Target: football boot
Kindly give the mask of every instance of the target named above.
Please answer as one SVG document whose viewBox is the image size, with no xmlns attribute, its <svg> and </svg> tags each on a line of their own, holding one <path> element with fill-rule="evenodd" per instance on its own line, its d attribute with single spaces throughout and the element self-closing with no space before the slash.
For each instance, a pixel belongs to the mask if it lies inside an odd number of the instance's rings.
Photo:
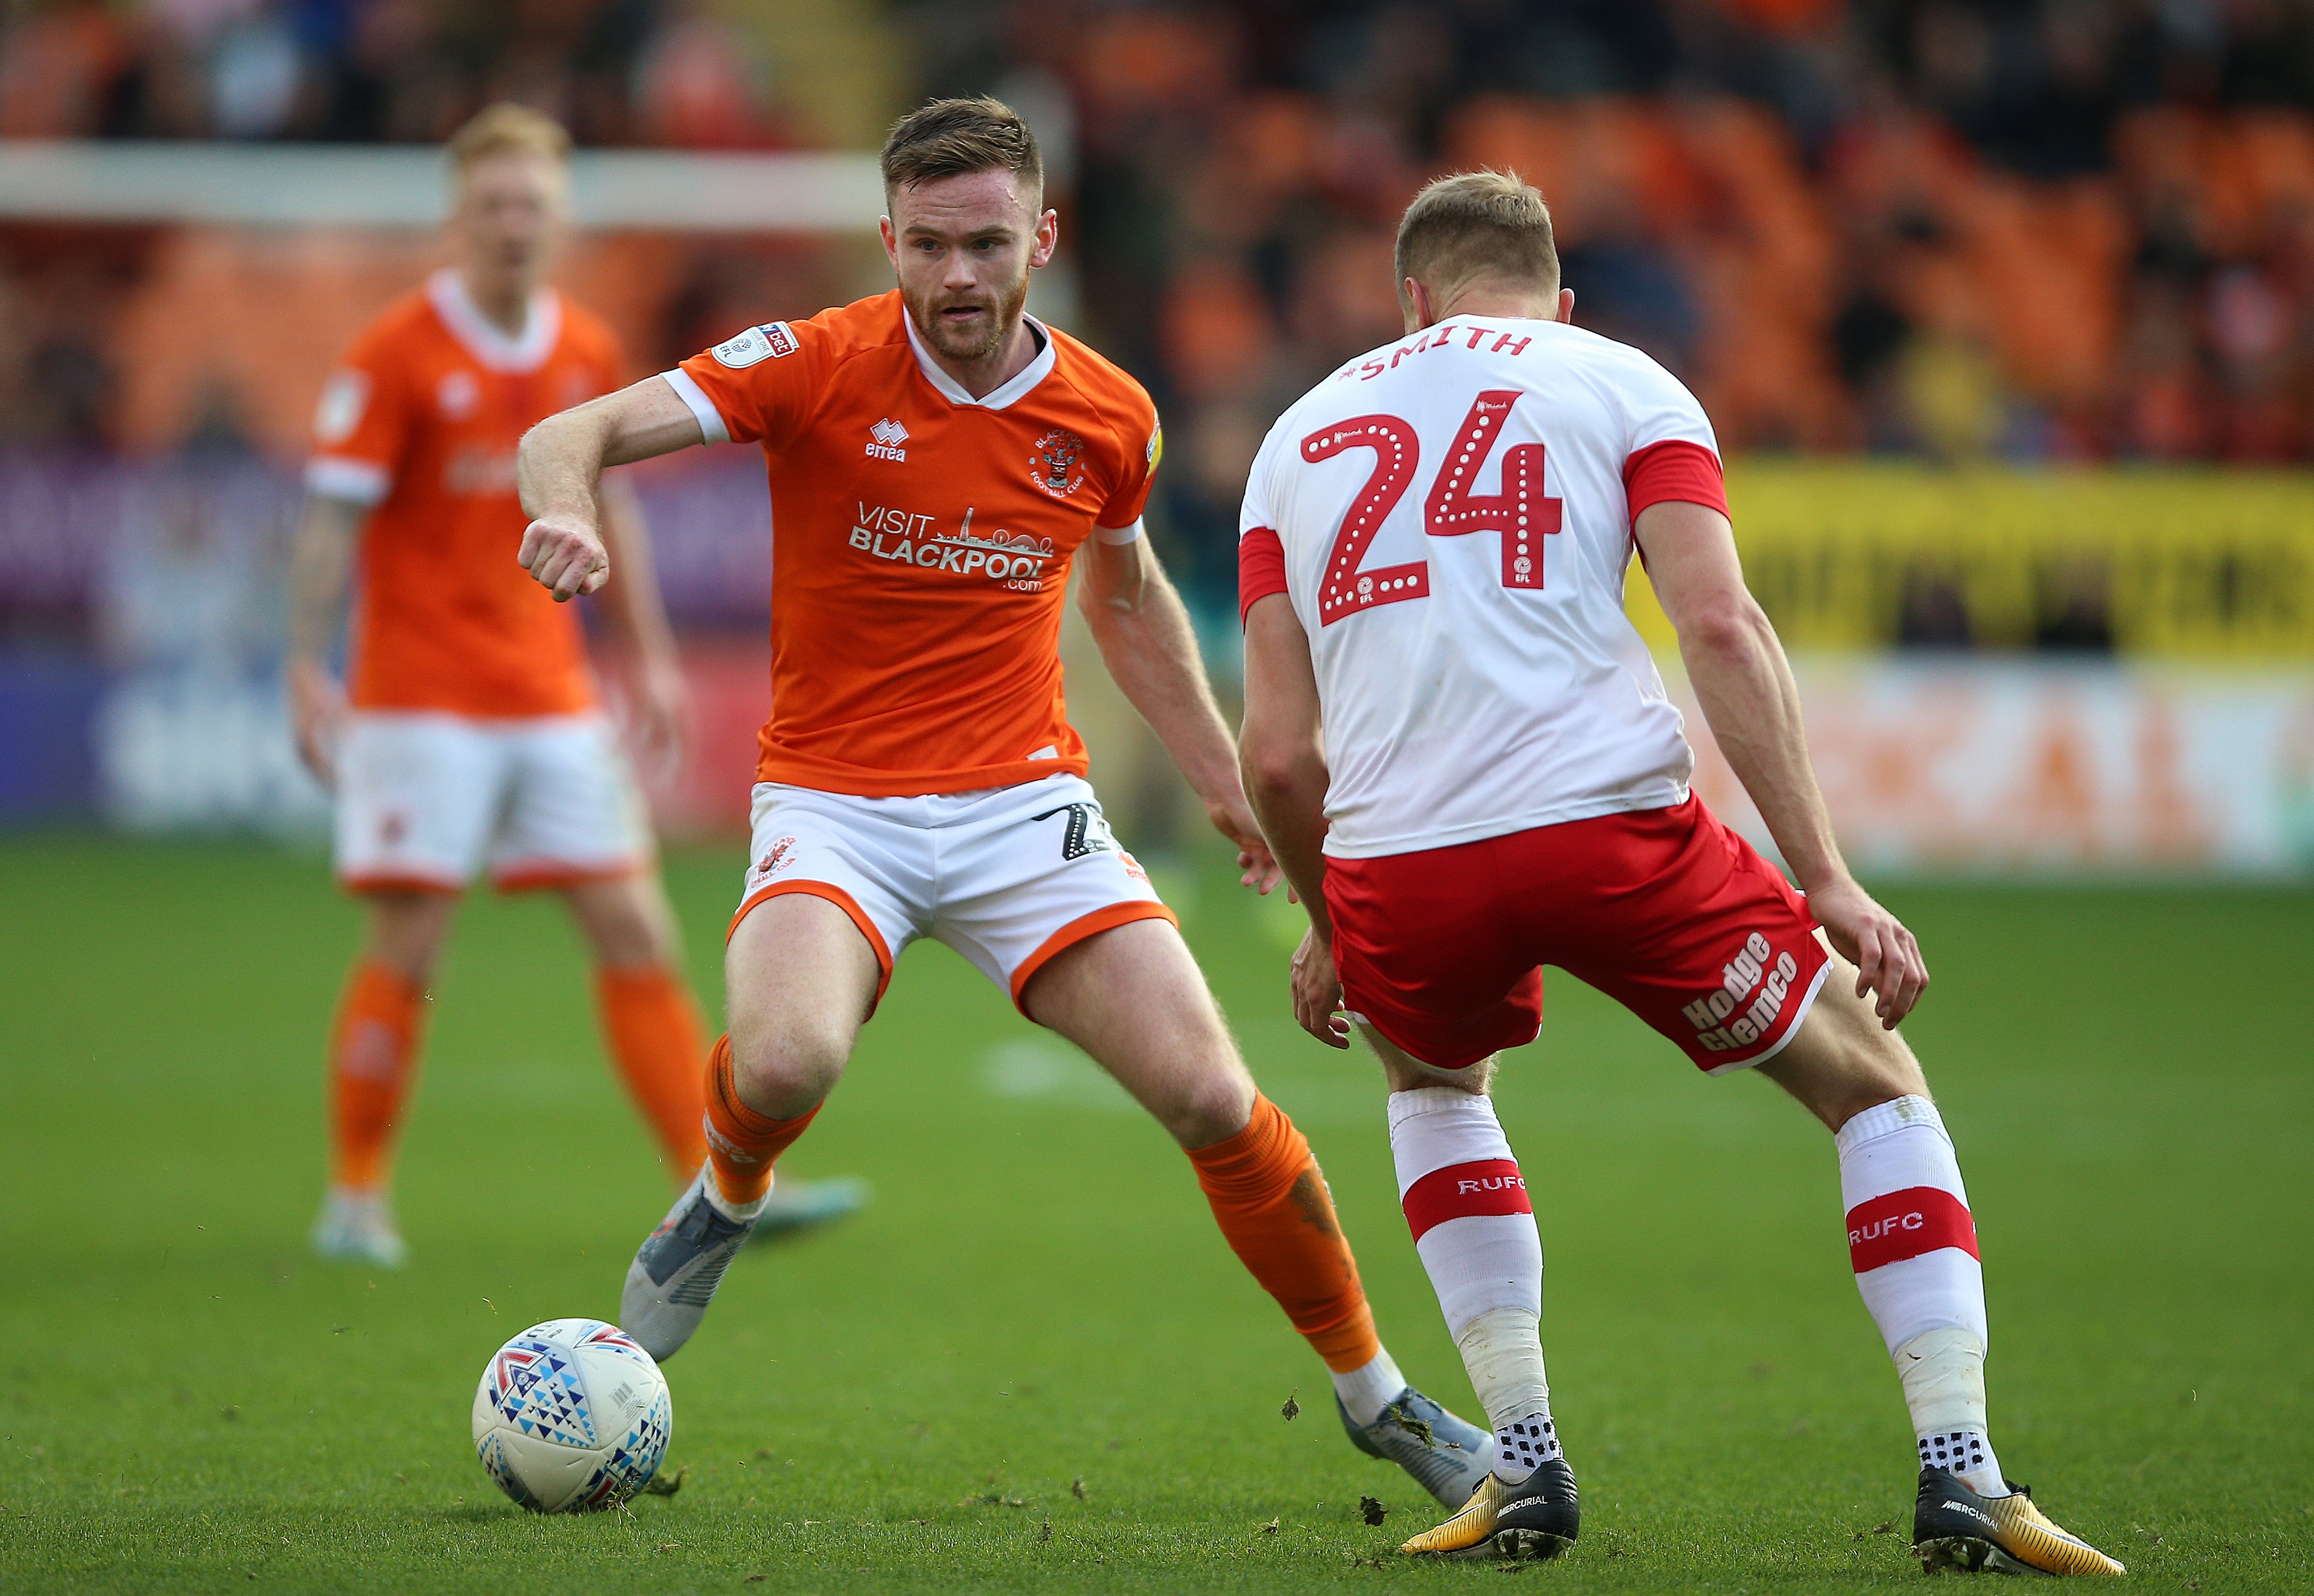
<svg viewBox="0 0 2314 1596">
<path fill-rule="evenodd" d="M 1931 1466 L 1921 1468 L 1916 1499 L 1914 1548 L 1925 1572 L 1957 1571 L 2013 1574 L 2122 1575 L 2125 1566 L 2051 1521 L 2034 1503 L 2028 1487 L 2009 1481 L 2009 1495 L 1986 1497 L 1945 1469 Z"/>
<path fill-rule="evenodd" d="M 397 1268 L 406 1261 L 407 1248 L 398 1231 L 385 1197 L 378 1193 L 358 1193 L 334 1187 L 326 1195 L 324 1205 L 311 1232 L 311 1244 L 317 1254 L 326 1259 L 363 1263 L 386 1268 Z"/>
<path fill-rule="evenodd" d="M 654 1358 L 663 1362 L 684 1346 L 699 1325 L 729 1264 L 747 1240 L 755 1221 L 729 1220 L 709 1201 L 706 1186 L 713 1173 L 706 1165 L 655 1230 L 643 1241 L 628 1270 L 622 1293 L 620 1327 Z"/>
<path fill-rule="evenodd" d="M 1355 1445 L 1369 1456 L 1396 1463 L 1444 1506 L 1451 1508 L 1467 1501 L 1480 1481 L 1490 1473 L 1491 1433 L 1462 1420 L 1409 1386 L 1389 1405 L 1371 1425 L 1356 1425 L 1337 1396 L 1337 1406 L 1344 1429 Z"/>
<path fill-rule="evenodd" d="M 1579 1530 L 1579 1496 L 1575 1477 L 1563 1457 L 1555 1457 L 1538 1466 L 1524 1480 L 1511 1486 L 1489 1470 L 1462 1510 L 1438 1526 L 1405 1542 L 1399 1550 L 1407 1555 L 1536 1561 L 1559 1556 L 1574 1544 Z"/>
</svg>

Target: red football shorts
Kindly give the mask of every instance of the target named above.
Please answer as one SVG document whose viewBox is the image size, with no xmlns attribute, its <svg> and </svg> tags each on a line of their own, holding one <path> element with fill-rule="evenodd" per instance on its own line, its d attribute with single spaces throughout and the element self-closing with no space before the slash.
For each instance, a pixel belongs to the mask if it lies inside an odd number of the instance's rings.
<svg viewBox="0 0 2314 1596">
<path fill-rule="evenodd" d="M 1783 1048 L 1813 1001 L 1830 965 L 1804 900 L 1775 869 L 1693 797 L 1675 807 L 1590 818 L 1450 847 L 1384 857 L 1329 860 L 1325 885 L 1347 1009 L 1418 1061 L 1453 1070 L 1534 1039 L 1541 1027 L 1543 964 L 1555 965 L 1617 999 L 1712 1073 L 1760 1063 Z"/>
</svg>

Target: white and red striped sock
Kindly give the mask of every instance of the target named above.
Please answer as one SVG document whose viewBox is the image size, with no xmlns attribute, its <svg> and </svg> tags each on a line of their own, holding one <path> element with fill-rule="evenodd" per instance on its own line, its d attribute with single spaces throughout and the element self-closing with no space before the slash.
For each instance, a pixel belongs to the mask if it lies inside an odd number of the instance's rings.
<svg viewBox="0 0 2314 1596">
<path fill-rule="evenodd" d="M 1391 1139 L 1402 1204 L 1417 1248 L 1497 1440 L 1496 1472 L 1512 1484 L 1561 1451 L 1549 1406 L 1549 1392 L 1539 1333 L 1543 1257 L 1526 1186 L 1488 1098 L 1448 1086 L 1391 1093 L 1389 1107 Z"/>
<path fill-rule="evenodd" d="M 1987 1433 L 1983 1366 L 1988 1334 L 1976 1233 L 1952 1143 L 1935 1106 L 1923 1097 L 1905 1096 L 1866 1110 L 1843 1124 L 1836 1137 L 1851 1258 L 1860 1293 L 1900 1373 L 1918 1436 L 1921 1463 L 1946 1468 L 1984 1495 L 2002 1495 L 2007 1489 Z"/>
</svg>

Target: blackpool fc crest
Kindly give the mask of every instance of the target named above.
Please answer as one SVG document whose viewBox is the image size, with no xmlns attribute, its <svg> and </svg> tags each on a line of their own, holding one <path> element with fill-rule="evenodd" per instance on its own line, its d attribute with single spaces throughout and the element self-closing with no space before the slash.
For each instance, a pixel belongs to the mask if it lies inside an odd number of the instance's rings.
<svg viewBox="0 0 2314 1596">
<path fill-rule="evenodd" d="M 1030 462 L 1032 484 L 1055 498 L 1065 498 L 1082 485 L 1085 475 L 1081 461 L 1087 445 L 1081 436 L 1060 428 L 1047 432 L 1038 442 Z"/>
</svg>

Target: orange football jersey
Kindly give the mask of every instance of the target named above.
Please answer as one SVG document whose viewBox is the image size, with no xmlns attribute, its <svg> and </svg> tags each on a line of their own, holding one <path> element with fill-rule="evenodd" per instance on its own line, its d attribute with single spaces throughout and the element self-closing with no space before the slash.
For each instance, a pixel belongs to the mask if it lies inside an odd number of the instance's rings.
<svg viewBox="0 0 2314 1596">
<path fill-rule="evenodd" d="M 455 273 L 446 269 L 386 308 L 357 340 L 324 389 L 306 481 L 314 492 L 374 506 L 361 534 L 348 698 L 358 708 L 442 710 L 491 719 L 577 712 L 596 701 L 576 605 L 558 605 L 517 561 L 526 518 L 514 488 L 515 452 L 524 432 L 538 420 L 617 387 L 623 366 L 614 337 L 601 321 L 550 289 L 535 297 L 521 338 L 510 338 L 480 313 Z"/>
<path fill-rule="evenodd" d="M 1066 718 L 1057 639 L 1071 558 L 1096 527 L 1130 529 L 1141 516 L 1161 447 L 1156 413 L 1140 384 L 1075 339 L 1031 322 L 1041 349 L 1024 372 L 976 401 L 923 352 L 896 290 L 799 322 L 757 326 L 665 374 L 697 415 L 709 441 L 760 441 L 768 460 L 773 528 L 772 714 L 760 736 L 759 779 L 873 798 L 954 792 L 1087 771 L 1084 745 Z"/>
</svg>

